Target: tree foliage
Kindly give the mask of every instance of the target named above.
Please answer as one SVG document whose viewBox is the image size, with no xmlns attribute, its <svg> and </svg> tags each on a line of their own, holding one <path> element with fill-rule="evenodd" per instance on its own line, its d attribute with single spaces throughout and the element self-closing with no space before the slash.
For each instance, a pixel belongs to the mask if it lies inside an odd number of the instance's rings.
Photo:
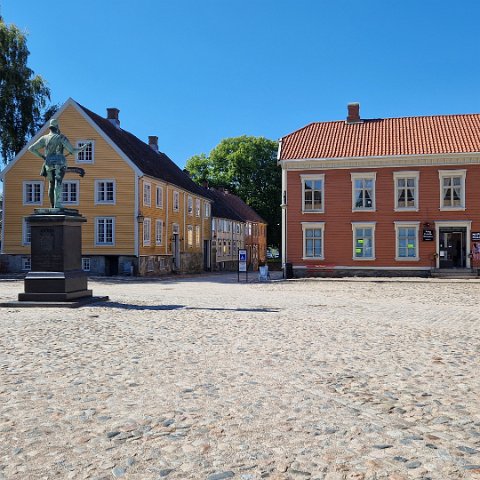
<svg viewBox="0 0 480 480">
<path fill-rule="evenodd" d="M 281 170 L 277 165 L 276 158 L 278 146 L 277 142 L 262 137 L 242 136 L 222 140 L 208 155 L 202 154 L 193 156 L 187 162 L 186 167 L 194 181 L 200 184 L 207 180 L 210 186 L 227 188 L 237 195 L 250 206 L 263 218 L 268 222 L 268 244 L 279 245 L 281 237 L 281 211 L 280 207 L 281 197 Z"/>
<path fill-rule="evenodd" d="M 0 15 L 0 148 L 4 163 L 8 163 L 23 147 L 30 137 L 34 135 L 44 122 L 47 116 L 51 116 L 56 106 L 47 108 L 47 104 L 50 99 L 50 91 L 42 77 L 36 75 L 27 65 L 29 53 L 27 46 L 26 35 L 19 30 L 15 25 L 6 25 Z"/>
</svg>

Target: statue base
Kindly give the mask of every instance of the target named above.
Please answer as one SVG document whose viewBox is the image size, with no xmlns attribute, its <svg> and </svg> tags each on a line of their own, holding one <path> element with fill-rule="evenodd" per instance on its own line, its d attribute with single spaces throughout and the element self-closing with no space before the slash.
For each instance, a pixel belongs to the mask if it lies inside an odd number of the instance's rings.
<svg viewBox="0 0 480 480">
<path fill-rule="evenodd" d="M 81 252 L 82 248 L 81 233 L 81 224 L 87 221 L 74 209 L 36 209 L 34 214 L 27 218 L 31 228 L 31 270 L 26 276 L 24 282 L 25 292 L 18 295 L 18 302 L 71 302 L 92 297 L 92 290 L 88 290 L 88 278 L 86 274 L 81 268 Z"/>
</svg>

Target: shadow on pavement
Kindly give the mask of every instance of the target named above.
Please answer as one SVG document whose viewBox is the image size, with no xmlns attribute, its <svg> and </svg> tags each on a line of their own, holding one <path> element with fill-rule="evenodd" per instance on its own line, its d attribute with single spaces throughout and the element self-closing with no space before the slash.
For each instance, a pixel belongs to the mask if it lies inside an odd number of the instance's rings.
<svg viewBox="0 0 480 480">
<path fill-rule="evenodd" d="M 190 307 L 183 305 L 141 305 L 118 302 L 103 302 L 94 304 L 89 306 L 93 308 L 99 307 L 106 308 L 145 311 L 168 311 L 184 309 L 185 310 L 195 310 L 218 311 L 254 312 L 273 313 L 281 311 L 278 309 L 265 307 L 255 308 L 233 308 L 211 307 Z"/>
</svg>

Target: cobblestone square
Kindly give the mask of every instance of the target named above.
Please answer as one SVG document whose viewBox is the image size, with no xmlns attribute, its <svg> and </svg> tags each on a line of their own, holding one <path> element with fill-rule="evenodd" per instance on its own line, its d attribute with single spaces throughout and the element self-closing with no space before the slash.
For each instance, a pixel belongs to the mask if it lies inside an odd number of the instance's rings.
<svg viewBox="0 0 480 480">
<path fill-rule="evenodd" d="M 0 479 L 124 479 L 273 480 L 304 479 L 333 480 L 480 479 L 480 342 L 479 281 L 349 279 L 236 283 L 236 275 L 226 274 L 174 280 L 98 279 L 89 282 L 96 295 L 109 295 L 112 301 L 75 309 L 2 308 L 0 348 Z M 0 280 L 0 301 L 13 300 L 23 289 L 22 280 Z"/>
</svg>

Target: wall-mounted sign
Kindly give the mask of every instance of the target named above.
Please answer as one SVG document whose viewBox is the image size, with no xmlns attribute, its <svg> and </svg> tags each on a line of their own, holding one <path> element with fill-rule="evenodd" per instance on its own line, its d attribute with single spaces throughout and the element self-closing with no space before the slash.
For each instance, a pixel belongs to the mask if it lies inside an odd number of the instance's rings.
<svg viewBox="0 0 480 480">
<path fill-rule="evenodd" d="M 471 240 L 474 241 L 480 241 L 480 232 L 471 232 Z"/>
<path fill-rule="evenodd" d="M 243 249 L 239 249 L 238 254 L 238 266 L 239 272 L 247 272 L 247 250 Z"/>
<path fill-rule="evenodd" d="M 423 241 L 433 241 L 434 239 L 434 230 L 432 229 L 423 229 Z"/>
</svg>

